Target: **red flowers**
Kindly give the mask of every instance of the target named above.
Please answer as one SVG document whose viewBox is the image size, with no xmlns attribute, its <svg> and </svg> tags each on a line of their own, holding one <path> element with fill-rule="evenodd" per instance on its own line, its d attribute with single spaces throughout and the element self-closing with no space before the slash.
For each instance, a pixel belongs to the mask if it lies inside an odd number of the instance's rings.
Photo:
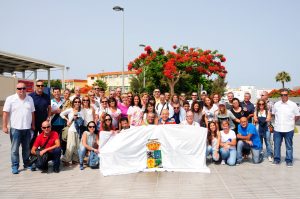
<svg viewBox="0 0 300 199">
<path fill-rule="evenodd" d="M 186 46 L 178 47 L 174 44 L 172 48 L 177 50 L 173 52 L 169 51 L 165 52 L 163 48 L 153 51 L 151 47 L 147 46 L 144 48 L 145 52 L 141 54 L 138 58 L 128 64 L 128 70 L 137 70 L 137 74 L 141 73 L 143 67 L 156 67 L 156 71 L 161 72 L 165 77 L 169 81 L 174 81 L 178 79 L 182 74 L 186 73 L 190 73 L 194 71 L 198 72 L 200 76 L 201 74 L 209 76 L 214 74 L 220 77 L 225 78 L 227 72 L 225 68 L 222 64 L 227 59 L 221 54 L 217 54 L 217 51 L 205 50 L 198 48 L 189 48 Z"/>
</svg>

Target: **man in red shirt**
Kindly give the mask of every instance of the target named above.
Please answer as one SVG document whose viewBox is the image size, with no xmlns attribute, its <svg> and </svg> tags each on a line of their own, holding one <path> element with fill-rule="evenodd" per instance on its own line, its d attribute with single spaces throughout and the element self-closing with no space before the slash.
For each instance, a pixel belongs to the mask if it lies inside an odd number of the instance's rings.
<svg viewBox="0 0 300 199">
<path fill-rule="evenodd" d="M 51 127 L 49 122 L 47 120 L 42 123 L 41 130 L 42 128 L 42 133 L 37 137 L 31 150 L 31 154 L 37 155 L 36 151 L 39 147 L 43 147 L 44 146 L 44 149 L 40 151 L 39 155 L 41 156 L 46 153 L 48 153 L 48 161 L 52 160 L 53 162 L 53 170 L 56 174 L 57 173 L 59 172 L 60 160 L 61 152 L 59 136 L 57 132 L 53 131 L 51 131 Z M 47 171 L 48 167 L 47 166 L 44 172 Z M 46 146 L 43 145 L 47 142 Z"/>
</svg>

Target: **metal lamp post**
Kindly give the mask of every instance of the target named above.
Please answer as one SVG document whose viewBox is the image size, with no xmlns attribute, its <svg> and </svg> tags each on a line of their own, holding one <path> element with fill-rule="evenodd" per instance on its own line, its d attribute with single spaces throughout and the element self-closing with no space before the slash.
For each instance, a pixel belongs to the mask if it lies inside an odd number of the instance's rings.
<svg viewBox="0 0 300 199">
<path fill-rule="evenodd" d="M 122 69 L 122 92 L 125 92 L 124 85 L 124 8 L 123 8 L 119 6 L 114 6 L 113 9 L 115 11 L 122 11 L 123 15 L 123 34 L 122 49 L 123 47 L 122 51 L 123 57 L 122 63 L 123 61 L 122 66 L 123 64 Z"/>
</svg>

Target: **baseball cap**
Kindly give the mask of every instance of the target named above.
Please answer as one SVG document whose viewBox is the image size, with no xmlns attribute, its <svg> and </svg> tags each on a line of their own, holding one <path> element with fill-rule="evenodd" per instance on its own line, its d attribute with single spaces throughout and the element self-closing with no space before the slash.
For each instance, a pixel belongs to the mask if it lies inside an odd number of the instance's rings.
<svg viewBox="0 0 300 199">
<path fill-rule="evenodd" d="M 220 101 L 218 105 L 221 106 L 219 105 L 224 105 L 225 107 L 226 103 L 224 101 Z"/>
</svg>

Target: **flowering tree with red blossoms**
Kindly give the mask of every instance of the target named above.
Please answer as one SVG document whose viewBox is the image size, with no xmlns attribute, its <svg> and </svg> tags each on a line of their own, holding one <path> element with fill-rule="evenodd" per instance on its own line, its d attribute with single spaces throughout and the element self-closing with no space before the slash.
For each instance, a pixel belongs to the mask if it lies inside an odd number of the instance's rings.
<svg viewBox="0 0 300 199">
<path fill-rule="evenodd" d="M 170 92 L 173 96 L 174 92 L 174 87 L 181 77 L 191 74 L 196 72 L 200 76 L 205 75 L 208 77 L 214 74 L 224 79 L 227 73 L 225 67 L 221 64 L 227 60 L 223 55 L 218 53 L 218 51 L 204 50 L 197 48 L 189 48 L 186 46 L 177 47 L 175 44 L 173 47 L 174 52 L 170 51 L 165 52 L 163 48 L 153 51 L 150 46 L 146 46 L 143 53 L 133 61 L 130 62 L 128 66 L 128 70 L 134 70 L 138 74 L 142 72 L 147 68 L 147 72 L 150 69 L 155 69 L 155 72 L 163 74 L 162 76 L 167 83 L 170 89 Z"/>
</svg>

